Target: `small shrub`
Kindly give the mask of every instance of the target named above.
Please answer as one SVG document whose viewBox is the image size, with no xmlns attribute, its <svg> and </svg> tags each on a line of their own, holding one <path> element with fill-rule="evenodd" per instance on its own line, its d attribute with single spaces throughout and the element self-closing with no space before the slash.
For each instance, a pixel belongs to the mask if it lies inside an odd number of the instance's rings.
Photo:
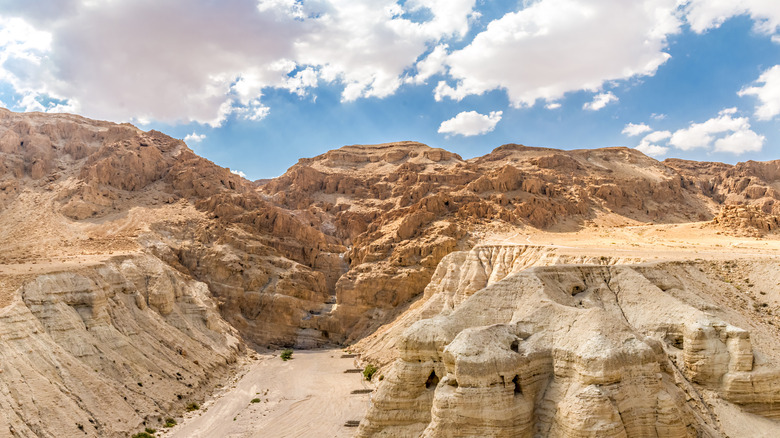
<svg viewBox="0 0 780 438">
<path fill-rule="evenodd" d="M 251 403 L 258 403 L 262 400 L 259 398 L 253 398 L 251 401 Z"/>
<path fill-rule="evenodd" d="M 164 427 L 169 428 L 174 427 L 177 423 L 175 419 L 171 418 L 166 418 L 165 420 Z"/>
<path fill-rule="evenodd" d="M 145 427 L 145 432 L 151 435 L 155 434 L 157 431 L 156 429 L 147 427 L 146 429 Z"/>
<path fill-rule="evenodd" d="M 198 403 L 194 402 L 189 402 L 191 403 L 187 404 L 186 409 L 189 412 L 194 411 L 199 409 L 199 407 Z"/>
<path fill-rule="evenodd" d="M 133 435 L 132 434 L 132 438 L 154 438 L 154 435 L 151 434 L 147 432 L 140 432 Z"/>
<path fill-rule="evenodd" d="M 283 350 L 280 356 L 283 361 L 286 361 L 292 359 L 293 352 L 294 351 L 290 349 L 286 349 L 284 350 Z"/>
<path fill-rule="evenodd" d="M 378 368 L 371 364 L 368 364 L 364 369 L 362 374 L 367 381 L 371 381 L 373 376 L 378 370 Z"/>
</svg>

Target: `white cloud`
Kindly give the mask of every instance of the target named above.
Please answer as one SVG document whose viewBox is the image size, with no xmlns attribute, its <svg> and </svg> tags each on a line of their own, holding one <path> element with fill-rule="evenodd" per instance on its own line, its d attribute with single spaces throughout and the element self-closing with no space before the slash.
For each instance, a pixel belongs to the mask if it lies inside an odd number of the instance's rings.
<svg viewBox="0 0 780 438">
<path fill-rule="evenodd" d="M 738 93 L 740 96 L 749 95 L 755 96 L 762 103 L 756 108 L 755 115 L 759 120 L 769 120 L 780 114 L 780 65 L 776 65 L 764 71 L 755 82 L 764 84 L 761 86 L 756 86 L 745 88 Z"/>
<path fill-rule="evenodd" d="M 247 177 L 247 175 L 243 172 L 239 170 L 231 169 L 230 172 L 241 177 L 246 179 Z"/>
<path fill-rule="evenodd" d="M 687 21 L 695 32 L 701 33 L 713 28 L 717 28 L 729 18 L 740 15 L 749 15 L 754 22 L 754 29 L 758 32 L 773 36 L 773 40 L 777 38 L 777 33 L 780 28 L 780 3 L 776 0 L 688 0 L 685 9 Z"/>
<path fill-rule="evenodd" d="M 417 84 L 423 84 L 432 76 L 439 73 L 443 73 L 445 69 L 444 62 L 446 60 L 448 45 L 437 45 L 434 49 L 427 57 L 416 64 L 416 67 L 418 74 L 413 77 L 407 78 L 407 82 L 411 82 Z"/>
<path fill-rule="evenodd" d="M 560 108 L 561 108 L 562 104 L 558 102 L 551 102 L 545 105 L 545 109 L 552 110 Z"/>
<path fill-rule="evenodd" d="M 385 97 L 395 92 L 423 53 L 446 40 L 466 35 L 476 0 L 369 0 L 358 2 L 343 0 L 323 0 L 308 2 L 292 0 L 232 0 L 209 2 L 139 0 L 131 2 L 71 0 L 31 2 L 24 0 L 8 0 L 0 11 L 1 81 L 11 84 L 15 91 L 44 106 L 48 99 L 64 100 L 86 116 L 120 121 L 145 119 L 171 123 L 192 121 L 218 126 L 231 114 L 259 121 L 268 114 L 268 108 L 259 102 L 264 88 L 277 87 L 302 96 L 321 83 L 335 81 L 344 85 L 343 101 L 369 97 Z M 434 57 L 427 66 L 424 62 L 418 66 L 420 80 L 438 70 Z M 422 10 L 429 19 L 419 22 L 408 19 L 408 13 Z"/>
<path fill-rule="evenodd" d="M 460 112 L 453 118 L 442 122 L 438 130 L 439 133 L 467 136 L 471 136 L 484 134 L 493 131 L 496 125 L 502 119 L 502 111 L 494 111 L 486 115 L 481 114 L 476 111 Z"/>
<path fill-rule="evenodd" d="M 633 137 L 652 130 L 651 127 L 646 124 L 642 123 L 637 124 L 629 123 L 624 128 L 620 133 Z"/>
<path fill-rule="evenodd" d="M 504 89 L 514 107 L 532 106 L 538 99 L 554 101 L 568 92 L 578 90 L 598 90 L 605 82 L 652 74 L 671 56 L 663 51 L 667 44 L 667 36 L 679 32 L 681 23 L 677 15 L 677 0 L 654 0 L 636 1 L 614 0 L 540 0 L 532 2 L 522 2 L 528 6 L 517 12 L 509 13 L 491 23 L 466 47 L 451 54 L 446 62 L 455 85 L 441 81 L 435 89 L 435 99 L 451 98 L 459 100 L 469 95 L 479 95 L 494 89 Z"/>
<path fill-rule="evenodd" d="M 0 13 L 0 83 L 9 85 L 21 96 L 17 108 L 48 111 L 76 111 L 91 117 L 121 121 L 197 122 L 219 127 L 230 115 L 261 121 L 271 111 L 262 101 L 263 90 L 276 87 L 304 97 L 325 83 L 342 84 L 342 101 L 390 96 L 406 83 L 424 84 L 437 74 L 448 76 L 435 86 L 435 99 L 458 99 L 503 89 L 514 107 L 530 106 L 542 98 L 552 110 L 567 92 L 584 90 L 596 93 L 608 82 L 653 74 L 670 56 L 665 52 L 668 36 L 679 32 L 684 18 L 700 33 L 737 14 L 750 14 L 758 31 L 779 40 L 780 2 L 773 0 L 523 0 L 518 9 L 491 22 L 470 41 L 463 41 L 479 13 L 474 10 L 477 0 L 227 0 L 220 2 L 137 0 L 131 2 L 100 0 L 5 0 Z M 763 86 L 744 89 L 743 94 L 766 93 L 770 80 Z M 588 107 L 594 109 L 611 100 L 598 100 Z M 409 16 L 426 16 L 427 20 L 412 20 Z"/>
<path fill-rule="evenodd" d="M 635 148 L 638 150 L 647 155 L 655 157 L 660 157 L 666 155 L 670 148 L 652 144 L 642 142 Z"/>
<path fill-rule="evenodd" d="M 756 133 L 748 129 L 737 131 L 725 137 L 716 140 L 714 144 L 714 150 L 717 152 L 727 152 L 735 154 L 741 154 L 745 152 L 757 152 L 761 150 L 765 141 L 765 137 Z"/>
<path fill-rule="evenodd" d="M 717 152 L 728 152 L 737 154 L 760 151 L 766 138 L 752 131 L 747 117 L 734 117 L 737 108 L 728 108 L 719 112 L 718 116 L 701 123 L 691 123 L 689 127 L 675 131 L 669 140 L 669 144 L 681 150 L 689 150 L 698 148 L 711 149 Z"/>
<path fill-rule="evenodd" d="M 644 137 L 642 141 L 645 141 L 651 143 L 656 143 L 663 140 L 669 139 L 672 135 L 671 131 L 654 131 Z"/>
<path fill-rule="evenodd" d="M 655 120 L 662 120 L 666 119 L 667 115 L 662 113 L 658 114 L 656 113 L 652 113 L 650 117 L 654 119 Z"/>
<path fill-rule="evenodd" d="M 349 0 L 327 0 L 314 4 L 320 6 L 306 16 L 316 15 L 317 19 L 310 19 L 314 31 L 302 35 L 295 43 L 295 58 L 299 64 L 321 66 L 320 75 L 326 81 L 338 80 L 346 84 L 341 100 L 350 101 L 367 97 L 383 98 L 392 94 L 402 85 L 404 73 L 430 45 L 448 37 L 459 37 L 465 35 L 469 28 L 469 19 L 476 0 L 408 0 L 401 5 L 393 0 L 372 0 L 357 2 Z M 421 24 L 402 17 L 403 13 L 424 10 L 430 12 L 432 19 Z"/>
<path fill-rule="evenodd" d="M 207 135 L 203 134 L 198 134 L 194 132 L 190 134 L 189 134 L 184 137 L 184 141 L 187 142 L 198 143 L 205 139 Z"/>
<path fill-rule="evenodd" d="M 309 67 L 296 73 L 294 77 L 289 77 L 284 84 L 284 88 L 286 88 L 290 91 L 300 96 L 306 95 L 309 89 L 317 87 L 318 83 L 317 73 L 313 68 Z"/>
<path fill-rule="evenodd" d="M 655 131 L 643 137 L 636 149 L 650 156 L 663 156 L 668 152 L 669 148 L 664 146 L 660 146 L 658 143 L 668 139 L 672 136 L 671 131 Z"/>
<path fill-rule="evenodd" d="M 603 108 L 608 104 L 619 100 L 611 91 L 606 93 L 602 93 L 595 95 L 592 101 L 584 104 L 582 109 L 586 110 L 597 111 Z"/>
</svg>

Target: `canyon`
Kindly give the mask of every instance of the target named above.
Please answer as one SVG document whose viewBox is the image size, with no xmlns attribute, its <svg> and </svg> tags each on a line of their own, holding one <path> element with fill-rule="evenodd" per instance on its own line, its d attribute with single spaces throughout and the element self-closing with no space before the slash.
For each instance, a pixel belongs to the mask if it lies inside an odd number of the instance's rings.
<svg viewBox="0 0 780 438">
<path fill-rule="evenodd" d="M 0 111 L 0 436 L 127 436 L 181 415 L 190 403 L 201 403 L 235 377 L 260 350 L 344 348 L 377 368 L 367 413 L 354 432 L 360 437 L 551 436 L 777 436 L 780 432 L 780 270 L 780 161 L 723 164 L 670 159 L 660 162 L 629 148 L 561 150 L 509 144 L 472 159 L 415 142 L 346 146 L 297 163 L 276 179 L 251 182 L 195 154 L 184 142 L 159 132 L 69 115 Z"/>
</svg>

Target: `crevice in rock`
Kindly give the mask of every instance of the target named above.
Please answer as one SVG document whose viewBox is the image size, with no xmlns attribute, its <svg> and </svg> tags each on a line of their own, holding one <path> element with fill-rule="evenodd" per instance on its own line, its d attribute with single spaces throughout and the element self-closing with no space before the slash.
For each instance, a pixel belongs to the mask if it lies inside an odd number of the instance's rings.
<svg viewBox="0 0 780 438">
<path fill-rule="evenodd" d="M 426 390 L 427 389 L 435 389 L 439 382 L 439 377 L 436 375 L 435 370 L 432 370 L 430 374 L 425 383 Z"/>
<path fill-rule="evenodd" d="M 522 389 L 519 378 L 519 375 L 515 375 L 515 376 L 512 381 L 514 385 L 514 391 L 515 395 L 521 395 L 523 394 Z"/>
</svg>

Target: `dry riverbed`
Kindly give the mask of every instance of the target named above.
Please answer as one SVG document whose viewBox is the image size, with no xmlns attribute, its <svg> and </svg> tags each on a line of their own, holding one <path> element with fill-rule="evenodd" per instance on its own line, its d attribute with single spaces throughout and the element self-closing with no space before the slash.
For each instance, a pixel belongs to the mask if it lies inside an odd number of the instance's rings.
<svg viewBox="0 0 780 438">
<path fill-rule="evenodd" d="M 180 424 L 170 429 L 161 430 L 158 436 L 182 438 L 211 437 L 351 437 L 357 429 L 344 426 L 348 421 L 361 420 L 368 406 L 370 394 L 364 393 L 373 386 L 358 373 L 344 373 L 349 369 L 355 369 L 355 358 L 342 358 L 343 350 L 313 350 L 309 351 L 295 351 L 291 360 L 283 362 L 278 354 L 257 354 L 258 358 L 247 364 L 246 372 L 195 411 L 187 414 Z M 364 390 L 362 394 L 352 394 L 356 390 Z"/>
</svg>

